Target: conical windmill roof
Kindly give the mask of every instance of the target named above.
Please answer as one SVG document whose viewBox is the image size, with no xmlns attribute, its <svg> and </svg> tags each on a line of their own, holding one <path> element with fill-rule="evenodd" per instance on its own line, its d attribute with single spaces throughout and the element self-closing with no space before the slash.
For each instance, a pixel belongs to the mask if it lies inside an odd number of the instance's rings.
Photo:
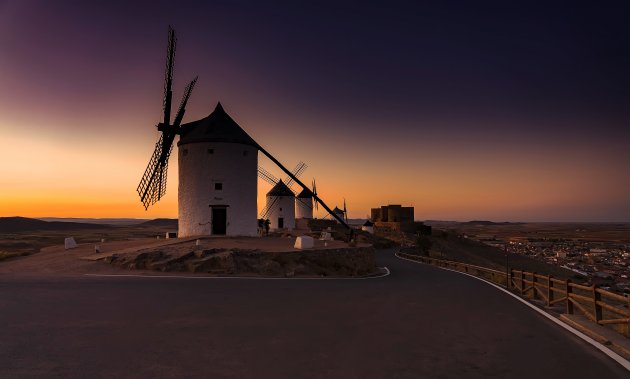
<svg viewBox="0 0 630 379">
<path fill-rule="evenodd" d="M 213 112 L 208 116 L 202 119 L 182 125 L 180 133 L 180 140 L 177 146 L 191 143 L 204 142 L 217 142 L 238 143 L 252 146 L 258 148 L 259 146 L 225 111 L 219 101 Z"/>
<path fill-rule="evenodd" d="M 278 183 L 267 193 L 266 197 L 273 196 L 294 196 L 294 194 L 288 186 L 280 179 Z"/>
<path fill-rule="evenodd" d="M 306 189 L 304 189 L 296 196 L 299 198 L 312 198 L 313 196 L 311 191 Z"/>
</svg>

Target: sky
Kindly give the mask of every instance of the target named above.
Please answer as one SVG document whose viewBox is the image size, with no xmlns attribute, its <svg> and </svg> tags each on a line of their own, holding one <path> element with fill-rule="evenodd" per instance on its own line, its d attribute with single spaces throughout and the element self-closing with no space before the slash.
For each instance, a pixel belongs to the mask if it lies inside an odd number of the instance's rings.
<svg viewBox="0 0 630 379">
<path fill-rule="evenodd" d="M 135 190 L 159 136 L 155 126 L 162 117 L 163 77 L 168 25 L 175 27 L 178 37 L 174 82 L 174 104 L 178 104 L 186 83 L 198 74 L 200 79 L 189 101 L 184 123 L 207 116 L 218 102 L 254 139 L 288 167 L 304 160 L 309 166 L 303 177 L 307 183 L 315 176 L 320 196 L 332 207 L 347 201 L 349 218 L 365 218 L 370 208 L 391 203 L 414 207 L 417 220 L 572 221 L 630 221 L 630 28 L 627 2 L 497 1 L 493 2 L 409 1 L 358 2 L 282 1 L 190 1 L 112 2 L 0 0 L 0 216 L 53 217 L 177 217 L 177 157 L 171 159 L 167 195 L 146 212 Z M 260 164 L 279 177 L 282 172 L 260 154 Z M 270 185 L 259 179 L 259 209 Z"/>
</svg>

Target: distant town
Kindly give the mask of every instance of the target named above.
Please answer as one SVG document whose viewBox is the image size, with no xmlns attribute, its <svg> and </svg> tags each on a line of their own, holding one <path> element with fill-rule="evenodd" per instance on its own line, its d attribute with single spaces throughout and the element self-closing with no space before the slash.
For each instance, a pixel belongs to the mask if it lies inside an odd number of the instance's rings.
<svg viewBox="0 0 630 379">
<path fill-rule="evenodd" d="M 597 239 L 590 240 L 571 238 L 541 238 L 521 236 L 498 236 L 491 234 L 469 234 L 463 233 L 464 237 L 473 239 L 491 246 L 507 250 L 508 254 L 517 254 L 529 256 L 535 259 L 566 268 L 586 277 L 589 283 L 598 285 L 609 290 L 626 293 L 630 293 L 630 245 L 626 242 L 618 242 L 604 241 Z M 588 232 L 584 229 L 575 229 L 575 233 Z"/>
</svg>

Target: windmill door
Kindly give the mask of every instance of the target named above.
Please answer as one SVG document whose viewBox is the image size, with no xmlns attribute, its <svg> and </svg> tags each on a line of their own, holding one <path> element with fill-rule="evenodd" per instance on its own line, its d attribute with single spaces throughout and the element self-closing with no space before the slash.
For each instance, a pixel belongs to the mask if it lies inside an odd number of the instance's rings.
<svg viewBox="0 0 630 379">
<path fill-rule="evenodd" d="M 282 217 L 278 218 L 278 228 L 282 229 L 283 227 L 284 229 L 284 218 L 280 218 Z"/>
<path fill-rule="evenodd" d="M 227 208 L 212 208 L 212 235 L 226 235 L 227 213 Z"/>
</svg>

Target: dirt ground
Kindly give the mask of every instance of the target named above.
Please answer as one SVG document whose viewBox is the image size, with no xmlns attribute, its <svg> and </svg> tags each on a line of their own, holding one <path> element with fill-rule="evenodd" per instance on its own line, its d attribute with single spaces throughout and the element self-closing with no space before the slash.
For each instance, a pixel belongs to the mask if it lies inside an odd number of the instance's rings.
<svg viewBox="0 0 630 379">
<path fill-rule="evenodd" d="M 119 274 L 127 271 L 104 262 L 103 259 L 113 254 L 122 255 L 134 255 L 146 249 L 152 249 L 168 245 L 174 251 L 183 250 L 196 245 L 197 238 L 171 239 L 139 238 L 138 239 L 119 241 L 107 241 L 103 243 L 89 243 L 79 244 L 77 248 L 66 250 L 63 245 L 59 245 L 42 248 L 39 252 L 28 256 L 12 258 L 0 262 L 0 274 L 21 275 L 71 275 L 94 274 Z M 220 238 L 201 238 L 199 249 L 228 249 L 257 250 L 272 252 L 285 252 L 298 251 L 293 246 L 295 241 L 294 237 L 224 237 Z M 331 249 L 349 247 L 346 243 L 339 241 L 322 241 L 316 240 L 314 250 Z M 156 275 L 156 271 L 138 270 L 133 274 L 147 274 Z M 101 253 L 95 255 L 95 245 L 99 245 Z"/>
</svg>

